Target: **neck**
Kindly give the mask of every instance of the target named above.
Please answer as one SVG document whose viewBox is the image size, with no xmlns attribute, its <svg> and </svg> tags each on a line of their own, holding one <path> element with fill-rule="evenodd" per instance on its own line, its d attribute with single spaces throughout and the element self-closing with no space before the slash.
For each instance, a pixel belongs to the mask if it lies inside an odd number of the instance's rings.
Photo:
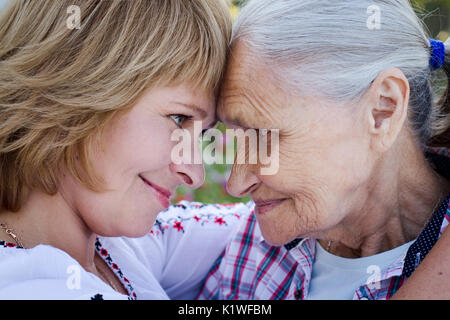
<svg viewBox="0 0 450 320">
<path fill-rule="evenodd" d="M 50 245 L 66 252 L 73 258 L 79 262 L 82 267 L 91 272 L 95 272 L 95 267 L 94 263 L 96 234 L 92 232 L 78 214 L 70 206 L 60 193 L 51 196 L 37 191 L 33 191 L 29 195 L 28 199 L 22 208 L 17 212 L 0 212 L 0 222 L 4 223 L 13 230 L 25 248 L 32 248 L 40 244 Z M 7 241 L 11 241 L 5 233 L 0 232 L 0 239 Z"/>
<path fill-rule="evenodd" d="M 419 235 L 439 205 L 450 191 L 450 183 L 442 177 L 435 173 L 424 157 L 421 149 L 412 144 L 403 148 L 397 152 L 392 151 L 379 161 L 373 170 L 375 174 L 364 184 L 358 189 L 358 193 L 353 195 L 352 200 L 354 204 L 353 208 L 340 224 L 320 237 L 322 246 L 327 249 L 328 240 L 331 240 L 330 252 L 337 255 L 350 258 L 368 256 L 390 250 L 414 239 Z"/>
</svg>

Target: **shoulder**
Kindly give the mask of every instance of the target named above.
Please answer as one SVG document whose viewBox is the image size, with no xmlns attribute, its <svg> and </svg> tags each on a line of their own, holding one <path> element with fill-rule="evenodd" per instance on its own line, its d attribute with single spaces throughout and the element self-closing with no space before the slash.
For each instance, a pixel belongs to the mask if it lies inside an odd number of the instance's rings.
<svg viewBox="0 0 450 320">
<path fill-rule="evenodd" d="M 63 251 L 53 247 L 45 245 L 40 245 L 31 249 L 0 247 L 0 295 L 0 299 L 92 299 L 126 299 L 128 298 L 115 292 L 94 275 L 87 272 L 71 257 Z"/>
<path fill-rule="evenodd" d="M 440 231 L 440 235 L 444 234 L 443 233 L 448 227 L 450 223 L 450 193 L 447 197 L 447 198 L 442 207 L 442 210 L 446 212 L 445 213 L 441 226 Z"/>
</svg>

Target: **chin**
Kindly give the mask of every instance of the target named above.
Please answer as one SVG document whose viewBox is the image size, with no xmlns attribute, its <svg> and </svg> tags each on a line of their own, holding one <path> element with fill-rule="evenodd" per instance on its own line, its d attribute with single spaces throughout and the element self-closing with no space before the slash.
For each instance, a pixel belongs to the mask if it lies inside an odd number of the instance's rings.
<svg viewBox="0 0 450 320">
<path fill-rule="evenodd" d="M 121 230 L 120 235 L 116 235 L 130 238 L 137 238 L 145 236 L 148 232 L 149 233 L 153 225 L 144 226 L 142 225 L 138 225 L 140 226 L 136 226 L 133 228 L 128 228 L 125 230 Z"/>
<path fill-rule="evenodd" d="M 299 230 L 298 227 L 293 227 L 299 225 L 298 221 L 294 218 L 297 216 L 291 213 L 296 211 L 295 210 L 289 200 L 284 204 L 268 212 L 256 216 L 260 230 L 265 241 L 275 246 L 282 246 L 292 241 L 298 237 L 302 230 Z"/>
<path fill-rule="evenodd" d="M 281 233 L 277 233 L 276 230 L 272 229 L 270 231 L 266 230 L 260 226 L 261 232 L 263 237 L 265 241 L 274 246 L 282 246 L 289 243 L 290 242 L 297 238 L 296 236 L 288 235 L 284 235 Z"/>
<path fill-rule="evenodd" d="M 115 236 L 120 236 L 132 238 L 138 238 L 144 236 L 149 233 L 151 229 L 155 224 L 156 216 L 154 218 L 148 217 L 137 217 L 126 223 L 121 223 L 121 225 L 116 227 L 119 234 Z"/>
</svg>

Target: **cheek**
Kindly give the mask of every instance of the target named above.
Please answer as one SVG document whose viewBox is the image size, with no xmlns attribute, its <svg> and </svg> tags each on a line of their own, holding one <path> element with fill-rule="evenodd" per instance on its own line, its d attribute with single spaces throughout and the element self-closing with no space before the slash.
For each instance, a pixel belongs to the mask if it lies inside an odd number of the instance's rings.
<svg viewBox="0 0 450 320">
<path fill-rule="evenodd" d="M 338 223 L 341 218 L 340 211 L 340 206 L 359 183 L 361 176 L 362 153 L 349 152 L 357 143 L 348 139 L 346 142 L 330 139 L 327 143 L 326 139 L 321 140 L 317 138 L 304 141 L 296 140 L 280 141 L 280 167 L 278 173 L 272 176 L 265 176 L 261 178 L 265 186 L 271 189 L 269 193 L 273 192 L 280 193 L 290 198 L 290 204 L 285 211 L 278 209 L 277 219 L 266 225 L 274 228 L 272 239 L 277 233 L 295 237 L 300 234 L 305 234 L 328 228 Z M 270 232 L 267 226 L 266 234 Z M 284 221 L 281 225 L 278 221 Z"/>
<path fill-rule="evenodd" d="M 277 207 L 274 211 L 267 214 L 257 215 L 258 222 L 264 239 L 274 245 L 280 246 L 300 237 L 304 237 L 320 229 L 322 225 L 320 217 L 303 204 L 299 208 L 299 204 L 296 199 L 285 200 L 282 206 Z M 305 203 L 303 199 L 300 203 Z"/>
<path fill-rule="evenodd" d="M 363 183 L 369 178 L 372 166 L 370 157 L 370 153 L 368 148 L 369 144 L 365 142 L 363 138 L 355 134 L 348 130 L 345 130 L 342 135 L 336 137 L 329 145 L 325 152 L 326 156 L 326 164 L 324 172 L 334 193 L 339 194 L 343 197 L 347 196 L 355 191 Z"/>
<path fill-rule="evenodd" d="M 99 194 L 73 182 L 70 187 L 65 190 L 69 192 L 72 200 L 72 205 L 76 213 L 91 231 L 102 236 L 123 236 L 136 237 L 141 236 L 148 232 L 154 223 L 159 212 L 159 204 L 150 196 L 146 186 L 137 179 L 131 186 L 124 186 L 120 189 L 116 189 L 100 193 Z"/>
<path fill-rule="evenodd" d="M 105 236 L 140 236 L 149 231 L 155 220 L 161 205 L 149 193 L 148 188 L 141 180 L 138 175 L 144 172 L 156 172 L 166 169 L 170 163 L 171 144 L 170 137 L 170 129 L 165 121 L 154 121 L 149 127 L 139 124 L 135 126 L 125 125 L 113 127 L 109 132 L 105 132 L 102 150 L 96 150 L 92 153 L 94 170 L 103 181 L 103 185 L 107 191 L 99 193 L 94 192 L 78 184 L 71 179 L 65 178 L 62 183 L 65 189 L 65 193 L 70 197 L 73 209 L 93 232 Z"/>
<path fill-rule="evenodd" d="M 96 162 L 98 169 L 104 171 L 107 176 L 119 176 L 121 173 L 131 171 L 137 174 L 146 171 L 152 171 L 167 166 L 170 162 L 171 149 L 173 144 L 170 140 L 171 131 L 166 120 L 162 118 L 147 122 L 134 120 L 135 121 L 124 121 L 115 127 L 111 127 L 109 131 L 105 136 L 102 152 L 98 153 Z"/>
<path fill-rule="evenodd" d="M 312 193 L 326 194 L 330 196 L 344 194 L 351 191 L 364 180 L 366 179 L 369 171 L 370 163 L 369 154 L 363 137 L 356 134 L 354 130 L 349 129 L 345 126 L 328 126 L 324 125 L 322 129 L 316 129 L 308 134 L 303 134 L 297 137 L 293 136 L 280 141 L 280 177 L 282 185 L 294 192 L 305 188 L 318 191 Z"/>
<path fill-rule="evenodd" d="M 65 174 L 61 181 L 60 192 L 75 214 L 78 216 L 88 229 L 98 234 L 103 234 L 104 229 L 108 229 L 107 223 L 109 219 L 105 213 L 109 211 L 107 206 L 105 206 L 105 200 L 107 193 L 96 193 L 81 185 L 69 174 Z M 110 205 L 114 205 L 114 203 L 109 203 Z"/>
<path fill-rule="evenodd" d="M 304 142 L 299 139 L 291 138 L 281 138 L 279 152 L 279 171 L 274 175 L 260 176 L 263 183 L 280 192 L 292 196 L 300 192 L 305 188 L 309 189 L 319 187 L 323 185 L 321 174 L 323 170 L 322 158 L 323 152 L 315 145 L 308 141 Z"/>
</svg>

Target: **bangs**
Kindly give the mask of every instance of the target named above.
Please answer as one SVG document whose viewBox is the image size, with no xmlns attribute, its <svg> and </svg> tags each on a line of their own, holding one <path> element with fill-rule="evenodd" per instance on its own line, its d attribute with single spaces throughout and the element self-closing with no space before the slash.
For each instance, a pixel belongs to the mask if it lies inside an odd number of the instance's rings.
<svg viewBox="0 0 450 320">
<path fill-rule="evenodd" d="M 177 84 L 188 81 L 200 88 L 217 91 L 224 71 L 231 35 L 231 15 L 225 1 L 211 0 L 213 1 L 179 1 L 175 7 L 173 4 L 163 9 L 159 6 L 158 10 L 169 10 L 165 16 L 166 21 L 158 21 L 155 25 L 161 26 L 151 44 L 151 48 L 147 51 L 143 63 L 135 66 L 135 71 L 147 73 L 153 81 L 152 85 L 158 85 Z"/>
</svg>

